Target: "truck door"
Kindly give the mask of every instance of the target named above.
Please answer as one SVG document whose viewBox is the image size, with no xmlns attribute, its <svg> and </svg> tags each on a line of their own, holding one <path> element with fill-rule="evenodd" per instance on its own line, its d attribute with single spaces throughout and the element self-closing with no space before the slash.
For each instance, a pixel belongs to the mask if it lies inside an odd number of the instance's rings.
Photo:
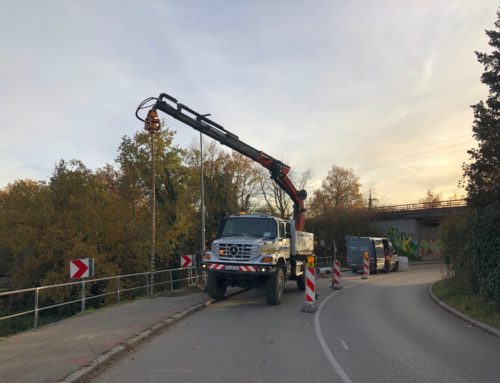
<svg viewBox="0 0 500 383">
<path fill-rule="evenodd" d="M 290 253 L 290 239 L 286 238 L 286 222 L 280 222 L 279 225 L 279 249 L 280 255 L 284 256 L 286 260 L 287 258 L 288 260 Z"/>
</svg>

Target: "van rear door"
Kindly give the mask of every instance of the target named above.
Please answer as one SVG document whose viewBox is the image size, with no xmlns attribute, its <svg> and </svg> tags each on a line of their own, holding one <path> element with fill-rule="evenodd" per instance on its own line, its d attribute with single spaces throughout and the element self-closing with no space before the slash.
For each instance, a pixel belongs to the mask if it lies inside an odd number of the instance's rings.
<svg viewBox="0 0 500 383">
<path fill-rule="evenodd" d="M 370 253 L 370 246 L 371 244 L 368 238 L 356 237 L 349 237 L 347 243 L 347 256 L 349 261 L 349 265 L 352 271 L 363 270 L 363 256 L 364 252 Z"/>
</svg>

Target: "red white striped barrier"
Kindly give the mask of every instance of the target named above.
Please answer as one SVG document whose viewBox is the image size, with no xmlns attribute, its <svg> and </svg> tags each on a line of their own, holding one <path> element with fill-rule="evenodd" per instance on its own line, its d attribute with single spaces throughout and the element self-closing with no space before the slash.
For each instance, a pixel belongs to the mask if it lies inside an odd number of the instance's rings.
<svg viewBox="0 0 500 383">
<path fill-rule="evenodd" d="M 307 312 L 315 312 L 318 308 L 314 305 L 316 298 L 316 269 L 313 267 L 307 267 L 305 270 L 305 276 L 306 280 L 305 283 L 305 301 L 306 305 L 300 311 Z"/>
<path fill-rule="evenodd" d="M 332 276 L 332 289 L 337 290 L 343 289 L 342 288 L 342 287 L 340 279 L 340 262 L 338 261 L 334 261 L 333 265 Z"/>
<path fill-rule="evenodd" d="M 221 264 L 211 263 L 213 264 L 209 264 L 208 267 L 211 270 L 223 270 L 225 269 L 225 265 Z"/>
<path fill-rule="evenodd" d="M 210 263 L 209 265 L 208 263 L 208 269 L 213 270 L 232 270 L 248 272 L 258 272 L 257 267 L 249 265 L 242 265 L 238 266 L 228 265 L 227 268 L 225 264 Z"/>
<path fill-rule="evenodd" d="M 306 279 L 305 300 L 306 304 L 310 304 L 311 305 L 315 303 L 315 278 L 316 272 L 315 268 L 307 268 L 308 272 L 305 274 L 307 274 Z"/>
<path fill-rule="evenodd" d="M 362 279 L 368 279 L 369 275 L 369 257 L 367 252 L 365 252 L 364 255 L 364 261 L 363 266 L 364 266 L 363 270 L 364 270 Z"/>
</svg>

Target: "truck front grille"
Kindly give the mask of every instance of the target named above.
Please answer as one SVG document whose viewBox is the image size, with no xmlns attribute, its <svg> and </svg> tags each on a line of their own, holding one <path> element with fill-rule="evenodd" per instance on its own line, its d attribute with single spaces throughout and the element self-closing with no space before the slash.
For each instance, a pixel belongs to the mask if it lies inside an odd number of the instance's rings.
<svg viewBox="0 0 500 383">
<path fill-rule="evenodd" d="M 243 244 L 223 243 L 213 244 L 213 249 L 214 253 L 218 255 L 221 260 L 249 259 L 259 255 L 259 249 L 258 245 Z"/>
</svg>

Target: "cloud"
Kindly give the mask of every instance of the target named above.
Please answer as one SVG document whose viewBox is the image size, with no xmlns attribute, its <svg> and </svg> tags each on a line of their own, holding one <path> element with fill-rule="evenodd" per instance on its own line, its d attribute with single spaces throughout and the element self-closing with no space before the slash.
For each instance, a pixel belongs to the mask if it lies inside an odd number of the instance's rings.
<svg viewBox="0 0 500 383">
<path fill-rule="evenodd" d="M 77 158 L 93 169 L 112 161 L 123 134 L 132 135 L 143 127 L 133 116 L 136 106 L 144 98 L 166 91 L 194 109 L 206 113 L 249 144 L 274 156 L 286 158 L 300 171 L 311 167 L 314 171 L 313 185 L 319 185 L 333 164 L 360 169 L 361 182 L 367 187 L 372 184 L 390 201 L 398 202 L 424 194 L 429 185 L 460 176 L 462 157 L 454 156 L 410 164 L 396 161 L 393 167 L 363 170 L 388 153 L 424 147 L 430 143 L 470 132 L 472 117 L 469 107 L 486 94 L 478 79 L 482 70 L 472 51 L 487 49 L 484 29 L 493 27 L 497 1 L 431 1 L 411 3 L 390 1 L 364 2 L 213 1 L 166 2 L 150 0 L 139 4 L 129 1 L 96 3 L 91 1 L 9 2 L 0 16 L 0 187 L 17 178 L 47 179 L 57 160 Z M 198 133 L 166 116 L 167 124 L 178 132 L 175 139 L 181 146 L 188 146 Z M 451 188 L 451 181 L 443 181 L 443 188 Z"/>
</svg>

